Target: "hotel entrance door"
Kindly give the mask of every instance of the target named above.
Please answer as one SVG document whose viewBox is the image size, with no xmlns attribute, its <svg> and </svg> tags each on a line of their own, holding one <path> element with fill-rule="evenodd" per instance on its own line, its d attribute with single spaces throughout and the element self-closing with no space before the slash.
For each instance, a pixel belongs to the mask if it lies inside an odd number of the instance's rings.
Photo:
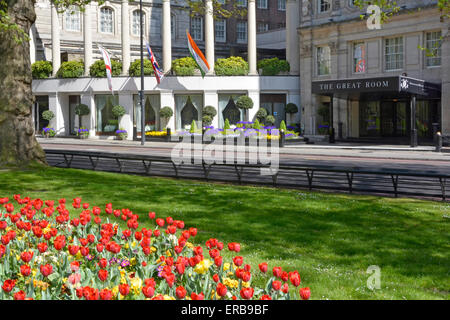
<svg viewBox="0 0 450 320">
<path fill-rule="evenodd" d="M 408 137 L 410 134 L 410 109 L 406 101 L 381 101 L 381 136 L 386 137 Z"/>
</svg>

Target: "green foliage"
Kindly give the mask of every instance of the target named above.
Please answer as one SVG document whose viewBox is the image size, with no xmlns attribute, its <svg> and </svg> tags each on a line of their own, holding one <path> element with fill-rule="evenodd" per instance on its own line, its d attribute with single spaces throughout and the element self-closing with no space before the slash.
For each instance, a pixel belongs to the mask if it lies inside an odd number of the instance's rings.
<svg viewBox="0 0 450 320">
<path fill-rule="evenodd" d="M 80 61 L 71 61 L 63 62 L 57 72 L 56 76 L 59 78 L 77 78 L 83 76 L 84 72 L 84 65 L 83 61 L 79 60 Z"/>
<path fill-rule="evenodd" d="M 224 59 L 218 59 L 215 63 L 215 74 L 219 76 L 230 76 L 247 75 L 249 68 L 248 63 L 241 57 L 234 56 Z"/>
<path fill-rule="evenodd" d="M 130 65 L 129 71 L 129 75 L 133 77 L 140 76 L 141 74 L 141 61 L 142 60 L 138 59 L 133 62 Z M 151 61 L 147 59 L 144 59 L 144 75 L 153 75 L 154 73 L 153 67 Z"/>
<path fill-rule="evenodd" d="M 256 116 L 257 120 L 261 121 L 265 121 L 263 120 L 267 117 L 267 113 L 268 114 L 266 109 L 264 108 L 260 108 L 257 112 L 255 116 Z"/>
<path fill-rule="evenodd" d="M 203 114 L 206 115 L 210 116 L 212 120 L 217 114 L 217 113 L 216 109 L 212 106 L 205 106 L 202 111 Z"/>
<path fill-rule="evenodd" d="M 168 120 L 169 119 L 173 116 L 173 112 L 172 108 L 166 106 L 162 108 L 161 109 L 159 113 L 161 118 Z"/>
<path fill-rule="evenodd" d="M 284 120 L 282 120 L 280 124 L 280 125 L 279 129 L 284 131 L 285 133 L 287 130 L 287 128 Z"/>
<path fill-rule="evenodd" d="M 205 126 L 210 126 L 212 122 L 212 117 L 209 115 L 205 114 L 204 116 L 203 114 L 202 121 L 202 125 Z"/>
<path fill-rule="evenodd" d="M 273 76 L 278 74 L 281 72 L 286 72 L 290 71 L 290 67 L 289 63 L 285 60 L 281 60 L 275 57 L 270 59 L 265 59 L 258 61 L 257 67 L 258 69 L 262 69 L 262 75 L 267 76 Z"/>
<path fill-rule="evenodd" d="M 298 112 L 298 108 L 296 104 L 292 103 L 288 103 L 285 108 L 285 112 L 291 114 L 296 113 Z"/>
<path fill-rule="evenodd" d="M 52 63 L 53 62 L 41 60 L 43 61 L 38 61 L 34 62 L 31 66 L 32 74 L 33 79 L 44 79 L 49 78 L 53 71 Z"/>
<path fill-rule="evenodd" d="M 317 111 L 317 114 L 322 117 L 323 120 L 328 120 L 330 116 L 330 111 L 328 106 L 327 105 L 323 105 L 319 107 Z"/>
<path fill-rule="evenodd" d="M 42 113 L 42 117 L 44 120 L 51 121 L 55 116 L 53 112 L 49 110 L 47 110 Z"/>
<path fill-rule="evenodd" d="M 273 125 L 275 122 L 276 121 L 274 116 L 270 115 L 268 115 L 265 119 L 265 123 L 268 124 Z"/>
<path fill-rule="evenodd" d="M 192 57 L 184 57 L 186 58 L 181 58 L 173 60 L 172 63 L 172 69 L 178 77 L 179 76 L 193 76 L 195 73 L 195 69 L 198 69 L 197 65 Z"/>
<path fill-rule="evenodd" d="M 197 130 L 197 128 L 195 120 L 192 120 L 192 122 L 190 128 L 190 133 L 195 133 Z"/>
<path fill-rule="evenodd" d="M 262 127 L 261 126 L 260 123 L 258 119 L 256 119 L 252 125 L 252 128 L 258 130 Z"/>
<path fill-rule="evenodd" d="M 224 126 L 225 127 L 222 129 L 227 130 L 231 129 L 230 123 L 228 119 L 225 119 Z"/>
<path fill-rule="evenodd" d="M 103 60 L 96 60 L 90 67 L 90 76 L 93 77 L 106 77 L 106 71 L 105 64 Z M 112 76 L 118 76 L 121 74 L 122 68 L 122 63 L 119 61 L 115 60 L 111 60 L 112 72 Z"/>
<path fill-rule="evenodd" d="M 85 104 L 78 104 L 75 108 L 75 114 L 79 116 L 81 116 L 88 115 L 90 112 L 90 108 Z"/>
<path fill-rule="evenodd" d="M 244 110 L 253 108 L 253 100 L 249 97 L 245 95 L 243 95 L 238 98 L 236 102 L 236 106 L 240 109 L 244 109 Z"/>
<path fill-rule="evenodd" d="M 123 116 L 126 112 L 126 111 L 124 107 L 120 105 L 114 105 L 112 109 L 112 114 L 117 118 L 119 118 Z"/>
</svg>

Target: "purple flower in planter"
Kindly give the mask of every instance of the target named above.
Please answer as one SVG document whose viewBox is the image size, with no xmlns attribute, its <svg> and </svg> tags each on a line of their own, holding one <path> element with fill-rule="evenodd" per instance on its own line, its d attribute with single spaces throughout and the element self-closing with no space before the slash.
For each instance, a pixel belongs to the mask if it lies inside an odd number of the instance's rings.
<svg viewBox="0 0 450 320">
<path fill-rule="evenodd" d="M 127 134 L 127 131 L 125 130 L 116 130 L 116 134 Z"/>
</svg>

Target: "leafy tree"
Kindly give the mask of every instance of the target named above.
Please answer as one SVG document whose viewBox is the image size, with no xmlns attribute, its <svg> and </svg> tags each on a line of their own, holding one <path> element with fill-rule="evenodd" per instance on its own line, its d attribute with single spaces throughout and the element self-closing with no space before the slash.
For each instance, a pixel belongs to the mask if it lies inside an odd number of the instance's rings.
<svg viewBox="0 0 450 320">
<path fill-rule="evenodd" d="M 133 62 L 130 65 L 129 71 L 129 75 L 133 77 L 137 77 L 141 75 L 141 61 L 142 60 L 138 59 Z M 144 75 L 153 75 L 154 73 L 153 67 L 151 61 L 147 59 L 144 59 Z"/>
</svg>

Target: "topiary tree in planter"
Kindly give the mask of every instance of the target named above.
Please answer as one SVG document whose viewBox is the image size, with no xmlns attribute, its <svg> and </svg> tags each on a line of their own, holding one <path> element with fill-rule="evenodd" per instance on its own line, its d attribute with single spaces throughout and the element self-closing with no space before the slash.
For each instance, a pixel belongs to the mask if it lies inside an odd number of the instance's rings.
<svg viewBox="0 0 450 320">
<path fill-rule="evenodd" d="M 244 95 L 238 98 L 236 102 L 236 106 L 240 109 L 243 109 L 245 114 L 246 120 L 247 122 L 248 120 L 248 111 L 246 110 L 253 108 L 254 102 L 253 104 L 253 100 L 249 97 Z"/>
<path fill-rule="evenodd" d="M 75 108 L 75 114 L 78 115 L 78 128 L 81 128 L 82 120 L 82 116 L 88 115 L 90 112 L 90 108 L 85 104 L 78 104 Z"/>
<path fill-rule="evenodd" d="M 258 119 L 256 119 L 253 124 L 252 127 L 254 129 L 259 130 L 261 127 L 260 123 Z"/>
<path fill-rule="evenodd" d="M 274 116 L 270 115 L 269 115 L 265 118 L 265 122 L 268 126 L 269 125 L 273 126 L 275 122 L 276 121 Z"/>
<path fill-rule="evenodd" d="M 282 120 L 280 124 L 280 125 L 279 129 L 284 131 L 285 133 L 287 130 L 287 128 L 284 120 Z"/>
<path fill-rule="evenodd" d="M 120 119 L 124 114 L 125 116 L 126 111 L 124 107 L 120 105 L 114 105 L 112 109 L 112 114 L 117 118 L 117 122 L 119 125 Z"/>
<path fill-rule="evenodd" d="M 203 114 L 206 115 L 211 116 L 209 117 L 214 118 L 217 114 L 217 110 L 212 106 L 205 106 L 202 111 Z"/>
<path fill-rule="evenodd" d="M 212 119 L 210 115 L 205 114 L 204 116 L 203 114 L 202 121 L 202 125 L 203 127 L 210 126 L 212 122 Z"/>
<path fill-rule="evenodd" d="M 165 122 L 163 127 L 166 127 L 169 120 L 173 115 L 173 109 L 168 106 L 162 107 L 159 113 L 161 119 L 162 118 L 164 121 Z"/>
<path fill-rule="evenodd" d="M 224 126 L 224 131 L 231 129 L 230 123 L 228 119 L 225 119 Z"/>
<path fill-rule="evenodd" d="M 190 133 L 195 133 L 197 130 L 197 128 L 195 120 L 192 120 L 192 122 L 190 128 Z"/>
<path fill-rule="evenodd" d="M 48 121 L 50 122 L 55 116 L 53 112 L 49 110 L 47 110 L 42 113 L 42 117 L 43 119 Z"/>
<path fill-rule="evenodd" d="M 50 77 L 53 71 L 52 62 L 48 61 L 35 61 L 31 66 L 33 79 L 45 79 Z"/>
<path fill-rule="evenodd" d="M 263 122 L 267 116 L 268 114 L 267 110 L 264 108 L 260 108 L 257 112 L 255 116 L 256 118 L 259 122 Z"/>
<path fill-rule="evenodd" d="M 285 112 L 290 115 L 290 119 L 292 116 L 292 114 L 294 114 L 298 112 L 298 108 L 296 104 L 292 103 L 288 103 L 285 108 Z M 290 122 L 292 122 L 291 120 Z"/>
</svg>

